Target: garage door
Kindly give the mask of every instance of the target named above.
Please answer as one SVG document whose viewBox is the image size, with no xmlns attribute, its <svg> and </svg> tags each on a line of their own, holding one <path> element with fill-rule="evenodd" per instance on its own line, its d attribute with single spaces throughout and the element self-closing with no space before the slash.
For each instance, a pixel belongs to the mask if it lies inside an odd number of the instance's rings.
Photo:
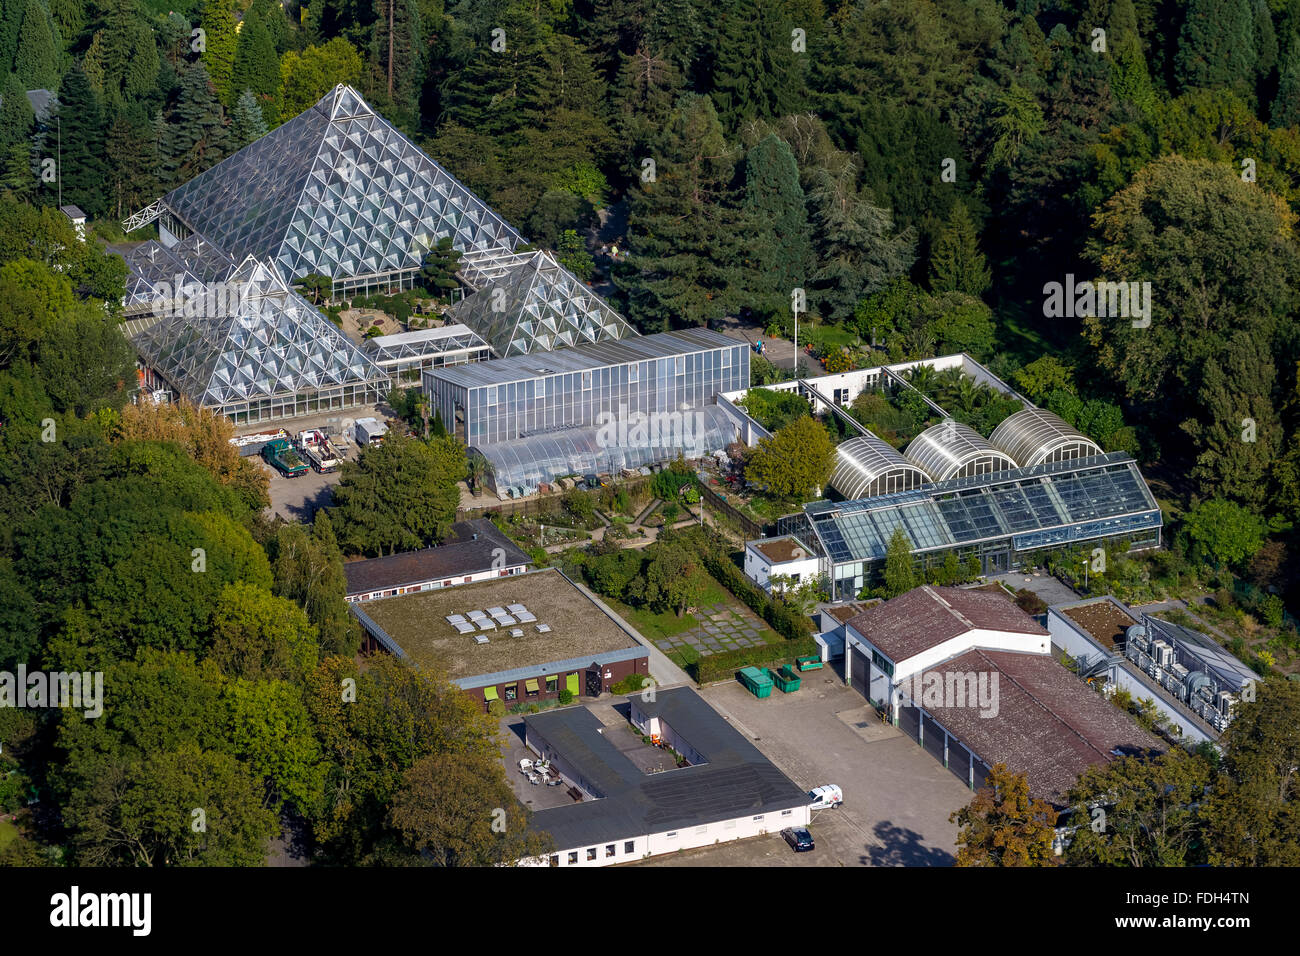
<svg viewBox="0 0 1300 956">
<path fill-rule="evenodd" d="M 942 726 L 927 717 L 924 724 L 924 746 L 926 751 L 942 765 L 944 761 L 945 739 L 945 732 Z"/>
<path fill-rule="evenodd" d="M 870 659 L 857 648 L 853 648 L 851 653 L 852 675 L 852 687 L 870 701 L 868 681 L 869 676 Z"/>
<path fill-rule="evenodd" d="M 909 706 L 902 706 L 899 711 L 899 717 L 898 728 L 914 741 L 918 741 L 919 719 L 920 712 L 918 708 Z"/>
<path fill-rule="evenodd" d="M 949 768 L 956 777 L 965 785 L 969 785 L 970 756 L 969 751 L 953 738 L 949 743 Z"/>
</svg>

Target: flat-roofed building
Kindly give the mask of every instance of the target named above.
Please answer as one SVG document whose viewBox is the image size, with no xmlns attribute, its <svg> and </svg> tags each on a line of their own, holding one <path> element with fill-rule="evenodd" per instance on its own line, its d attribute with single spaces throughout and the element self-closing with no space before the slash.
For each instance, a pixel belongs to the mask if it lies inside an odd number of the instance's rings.
<svg viewBox="0 0 1300 956">
<path fill-rule="evenodd" d="M 649 652 L 634 630 L 558 569 L 548 568 L 474 583 L 398 595 L 349 605 L 366 633 L 366 649 L 387 651 L 421 666 L 440 667 L 455 685 L 486 709 L 495 700 L 507 707 L 552 701 L 565 689 L 577 697 L 595 697 L 632 674 L 649 675 Z"/>
</svg>

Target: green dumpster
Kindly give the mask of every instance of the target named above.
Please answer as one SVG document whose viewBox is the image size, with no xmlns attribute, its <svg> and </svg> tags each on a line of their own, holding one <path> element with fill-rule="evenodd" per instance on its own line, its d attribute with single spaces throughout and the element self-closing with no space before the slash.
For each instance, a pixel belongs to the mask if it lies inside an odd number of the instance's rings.
<svg viewBox="0 0 1300 956">
<path fill-rule="evenodd" d="M 774 676 L 774 680 L 777 687 L 782 693 L 791 693 L 797 691 L 801 685 L 801 678 L 791 669 L 789 665 L 784 665 Z"/>
<path fill-rule="evenodd" d="M 755 667 L 746 667 L 738 672 L 738 678 L 741 684 L 758 698 L 767 698 L 771 694 L 773 682 L 771 678 Z"/>
<path fill-rule="evenodd" d="M 800 657 L 796 659 L 797 668 L 801 671 L 806 671 L 820 669 L 823 667 L 823 663 L 819 657 L 815 656 Z"/>
</svg>

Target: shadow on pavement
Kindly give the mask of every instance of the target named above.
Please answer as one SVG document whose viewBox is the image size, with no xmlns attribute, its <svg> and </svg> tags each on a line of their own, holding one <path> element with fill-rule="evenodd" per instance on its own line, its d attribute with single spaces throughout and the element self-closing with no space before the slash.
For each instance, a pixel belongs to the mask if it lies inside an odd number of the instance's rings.
<svg viewBox="0 0 1300 956">
<path fill-rule="evenodd" d="M 955 862 L 954 854 L 922 844 L 920 834 L 912 830 L 899 827 L 885 820 L 875 826 L 874 834 L 884 845 L 869 847 L 861 862 L 874 866 L 952 866 Z"/>
</svg>

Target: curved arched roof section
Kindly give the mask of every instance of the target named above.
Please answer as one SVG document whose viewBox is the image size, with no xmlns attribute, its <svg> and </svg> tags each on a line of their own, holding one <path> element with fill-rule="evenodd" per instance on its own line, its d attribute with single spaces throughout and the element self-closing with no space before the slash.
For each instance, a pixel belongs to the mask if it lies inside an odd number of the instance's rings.
<svg viewBox="0 0 1300 956">
<path fill-rule="evenodd" d="M 915 437 L 906 450 L 906 457 L 923 469 L 936 481 L 968 477 L 1018 468 L 1016 461 L 1002 451 L 996 448 L 969 426 L 952 420 L 946 420 L 927 429 Z"/>
<path fill-rule="evenodd" d="M 1029 408 L 1015 413 L 1003 420 L 992 433 L 989 440 L 991 444 L 1009 455 L 1022 467 L 1030 467 L 1048 462 L 1068 461 L 1104 453 L 1097 444 L 1054 414 L 1044 409 Z"/>
<path fill-rule="evenodd" d="M 844 441 L 836 448 L 836 461 L 829 485 L 847 499 L 858 499 L 913 489 L 930 481 L 929 476 L 885 441 L 875 436 L 861 436 Z"/>
</svg>

